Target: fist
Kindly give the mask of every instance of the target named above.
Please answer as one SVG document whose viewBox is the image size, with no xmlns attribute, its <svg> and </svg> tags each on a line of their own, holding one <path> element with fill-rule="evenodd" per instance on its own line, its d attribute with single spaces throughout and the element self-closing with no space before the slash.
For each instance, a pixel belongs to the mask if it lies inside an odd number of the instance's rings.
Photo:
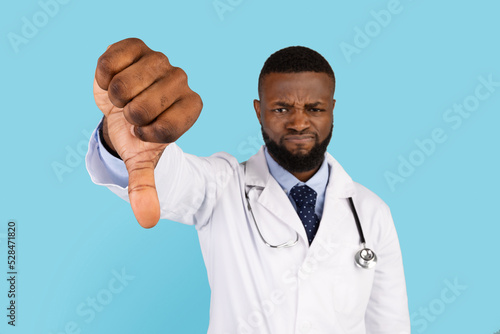
<svg viewBox="0 0 500 334">
<path fill-rule="evenodd" d="M 192 126 L 197 119 L 202 109 L 202 101 L 198 94 L 194 92 L 189 88 L 186 74 L 182 69 L 172 66 L 164 54 L 152 50 L 141 40 L 134 38 L 129 38 L 111 45 L 103 55 L 99 58 L 95 75 L 96 83 L 102 90 L 107 91 L 109 102 L 108 107 L 114 106 L 121 109 L 128 123 L 134 125 L 134 135 L 143 141 L 159 143 L 170 143 L 175 141 Z M 106 110 L 102 110 L 106 114 Z"/>
<path fill-rule="evenodd" d="M 189 88 L 186 74 L 182 69 L 172 66 L 164 54 L 152 50 L 139 39 L 129 38 L 109 46 L 105 53 L 99 58 L 95 74 L 94 89 L 94 97 L 97 105 L 105 116 L 103 124 L 104 140 L 115 150 L 125 163 L 129 176 L 128 190 L 130 202 L 136 218 L 143 227 L 148 228 L 156 225 L 160 216 L 160 208 L 154 180 L 154 169 L 163 151 L 169 143 L 174 142 L 194 124 L 202 109 L 202 99 Z"/>
</svg>

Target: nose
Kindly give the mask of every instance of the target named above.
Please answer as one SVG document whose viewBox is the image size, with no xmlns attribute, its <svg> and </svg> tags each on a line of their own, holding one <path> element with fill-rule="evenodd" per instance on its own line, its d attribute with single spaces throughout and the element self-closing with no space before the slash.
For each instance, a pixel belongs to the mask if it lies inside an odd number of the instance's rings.
<svg viewBox="0 0 500 334">
<path fill-rule="evenodd" d="M 301 109 L 297 109 L 290 113 L 289 119 L 287 123 L 287 129 L 292 129 L 298 131 L 296 132 L 300 132 L 308 128 L 309 128 L 310 124 L 309 116 L 305 110 Z"/>
</svg>

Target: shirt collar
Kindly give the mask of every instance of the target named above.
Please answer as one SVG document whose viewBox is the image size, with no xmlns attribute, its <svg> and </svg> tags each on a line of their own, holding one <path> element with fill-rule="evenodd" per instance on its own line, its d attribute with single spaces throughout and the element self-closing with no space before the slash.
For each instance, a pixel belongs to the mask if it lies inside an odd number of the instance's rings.
<svg viewBox="0 0 500 334">
<path fill-rule="evenodd" d="M 306 184 L 307 185 L 314 190 L 319 194 L 324 194 L 328 181 L 329 177 L 329 170 L 327 161 L 326 156 L 317 172 L 308 180 L 305 183 L 297 179 L 295 176 L 285 169 L 274 160 L 268 152 L 267 147 L 264 147 L 265 156 L 269 170 L 270 174 L 274 177 L 281 187 L 286 193 L 288 195 L 292 187 L 297 184 L 302 185 Z"/>
</svg>

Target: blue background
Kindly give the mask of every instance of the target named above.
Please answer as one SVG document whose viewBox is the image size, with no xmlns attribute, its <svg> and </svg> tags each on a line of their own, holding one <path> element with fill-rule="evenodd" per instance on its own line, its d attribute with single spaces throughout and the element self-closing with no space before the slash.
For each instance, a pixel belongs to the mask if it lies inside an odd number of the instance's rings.
<svg viewBox="0 0 500 334">
<path fill-rule="evenodd" d="M 500 298 L 497 242 L 500 229 L 497 207 L 500 198 L 498 168 L 500 87 L 496 87 L 457 129 L 443 119 L 448 109 L 473 95 L 481 77 L 500 83 L 499 2 L 491 0 L 458 1 L 400 0 L 397 13 L 377 26 L 374 14 L 387 9 L 394 1 L 309 1 L 219 0 L 231 9 L 219 14 L 213 0 L 189 1 L 70 1 L 50 8 L 34 0 L 5 2 L 0 14 L 2 128 L 1 135 L 0 248 L 0 307 L 0 333 L 79 333 L 119 333 L 203 333 L 207 331 L 210 291 L 195 229 L 165 220 L 149 231 L 139 227 L 128 204 L 106 189 L 92 184 L 84 166 L 85 144 L 102 115 L 93 102 L 92 85 L 96 61 L 108 45 L 128 37 L 142 38 L 151 48 L 166 53 L 172 64 L 186 70 L 191 88 L 201 95 L 205 107 L 197 123 L 178 142 L 184 151 L 202 156 L 225 150 L 243 161 L 256 152 L 262 140 L 251 100 L 257 97 L 257 77 L 266 58 L 276 50 L 291 45 L 305 45 L 322 53 L 332 65 L 337 77 L 335 128 L 329 150 L 353 178 L 375 192 L 390 205 L 402 245 L 413 333 L 493 333 L 500 330 Z M 17 221 L 17 316 L 15 329 L 7 325 L 7 221 Z M 418 157 L 416 140 L 428 139 L 435 128 L 441 128 L 447 140 L 438 144 L 403 181 L 391 188 L 384 175 L 388 172 L 397 173 L 401 158 Z M 92 317 L 78 314 L 78 308 L 97 296 L 107 297 L 105 306 Z M 116 273 L 124 271 L 129 279 L 120 293 L 109 293 L 109 285 Z M 367 29 L 372 36 L 350 56 L 341 50 L 342 45 L 360 46 L 359 30 Z M 441 294 L 455 280 L 462 288 L 454 294 L 448 289 L 446 303 Z M 38 21 L 38 32 L 28 31 L 22 26 Z M 12 43 L 13 34 L 26 39 L 20 44 Z M 67 166 L 64 174 L 55 171 L 54 166 Z"/>
</svg>

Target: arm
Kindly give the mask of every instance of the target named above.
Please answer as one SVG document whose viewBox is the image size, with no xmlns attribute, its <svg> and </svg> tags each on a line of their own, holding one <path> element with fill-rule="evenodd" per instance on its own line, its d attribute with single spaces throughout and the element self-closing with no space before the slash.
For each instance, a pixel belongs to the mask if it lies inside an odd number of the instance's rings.
<svg viewBox="0 0 500 334">
<path fill-rule="evenodd" d="M 154 175 L 158 197 L 160 204 L 160 219 L 167 219 L 194 226 L 199 229 L 206 225 L 214 205 L 230 178 L 235 175 L 235 170 L 239 165 L 236 159 L 232 156 L 223 152 L 215 154 L 207 158 L 199 157 L 185 153 L 173 142 L 164 151 L 154 171 Z M 103 144 L 99 134 L 99 129 L 102 125 L 102 120 L 91 137 L 86 158 L 86 166 L 92 181 L 98 185 L 105 186 L 125 201 L 130 202 L 128 191 L 128 174 L 125 165 L 121 159 L 113 156 Z"/>
<path fill-rule="evenodd" d="M 98 61 L 94 83 L 94 97 L 97 105 L 104 115 L 103 126 L 103 140 L 111 150 L 115 152 L 124 163 L 128 176 L 128 186 L 124 187 L 124 178 L 114 180 L 113 191 L 129 201 L 136 218 L 142 227 L 149 228 L 155 225 L 160 217 L 160 206 L 156 185 L 161 184 L 155 180 L 157 165 L 165 149 L 174 142 L 192 126 L 200 114 L 202 107 L 201 98 L 188 87 L 186 74 L 182 69 L 172 66 L 165 55 L 150 49 L 141 40 L 130 38 L 111 45 Z M 102 147 L 90 145 L 87 163 L 90 171 L 104 155 L 104 151 L 99 155 Z M 109 168 L 105 168 L 97 173 L 108 174 L 107 182 L 112 181 L 113 175 L 109 173 Z M 94 134 L 93 138 L 97 143 L 99 139 Z M 110 167 L 105 165 L 101 162 L 101 167 Z M 194 175 L 193 180 L 200 181 Z"/>
</svg>

